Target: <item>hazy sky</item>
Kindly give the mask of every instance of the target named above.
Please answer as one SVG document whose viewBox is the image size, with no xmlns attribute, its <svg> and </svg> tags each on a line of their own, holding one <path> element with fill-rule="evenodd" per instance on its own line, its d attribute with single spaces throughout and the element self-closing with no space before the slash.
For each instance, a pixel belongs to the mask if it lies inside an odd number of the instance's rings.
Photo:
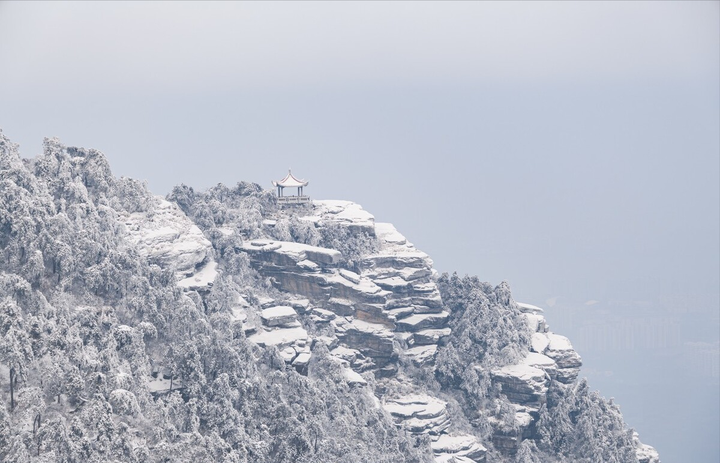
<svg viewBox="0 0 720 463">
<path fill-rule="evenodd" d="M 619 317 L 618 301 L 649 304 L 661 312 L 677 301 L 692 301 L 698 317 L 681 342 L 717 343 L 720 269 L 720 2 L 577 2 L 340 3 L 0 2 L 0 126 L 28 158 L 39 153 L 43 136 L 57 136 L 67 144 L 98 148 L 108 156 L 115 173 L 147 180 L 152 191 L 163 195 L 181 181 L 197 188 L 249 179 L 268 188 L 290 168 L 311 182 L 306 192 L 316 198 L 352 199 L 397 228 L 434 258 L 438 270 L 475 274 L 492 283 L 509 280 L 517 299 L 545 306 L 574 307 L 590 300 Z M 717 418 L 693 456 L 694 463 L 718 461 Z M 665 463 L 682 462 L 672 456 L 688 442 L 656 442 L 650 423 L 640 436 L 660 449 Z M 611 391 L 623 405 L 621 392 Z"/>
</svg>

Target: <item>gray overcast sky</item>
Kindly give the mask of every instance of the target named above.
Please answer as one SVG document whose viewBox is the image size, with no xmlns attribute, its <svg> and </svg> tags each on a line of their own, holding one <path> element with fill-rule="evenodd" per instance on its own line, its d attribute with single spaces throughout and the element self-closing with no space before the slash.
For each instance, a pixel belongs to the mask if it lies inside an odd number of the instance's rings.
<svg viewBox="0 0 720 463">
<path fill-rule="evenodd" d="M 255 181 L 267 187 L 288 168 L 311 181 L 307 192 L 317 198 L 353 199 L 384 221 L 390 221 L 434 259 L 439 270 L 474 274 L 494 283 L 507 279 L 518 300 L 573 308 L 592 300 L 615 317 L 637 316 L 618 310 L 618 301 L 649 304 L 657 314 L 668 309 L 668 301 L 692 301 L 697 318 L 686 322 L 684 342 L 717 342 L 720 269 L 720 2 L 605 2 L 385 2 L 347 3 L 0 2 L 0 126 L 28 158 L 38 154 L 43 136 L 57 136 L 67 144 L 98 148 L 109 157 L 115 173 L 147 180 L 154 193 L 165 194 L 180 181 L 201 189 L 219 182 Z M 715 415 L 701 433 L 689 425 L 680 434 L 650 418 L 649 405 L 622 401 L 622 390 L 611 391 L 646 441 L 658 446 L 665 463 L 680 462 L 682 449 L 693 448 L 692 462 L 718 461 L 716 397 L 709 409 Z M 582 333 L 566 332 L 576 342 L 582 343 Z"/>
<path fill-rule="evenodd" d="M 12 2 L 2 4 L 2 58 L 14 64 L 11 74 L 3 77 L 11 84 L 36 90 L 38 85 L 66 91 L 68 86 L 103 92 L 116 87 L 141 92 L 163 90 L 183 92 L 205 91 L 208 86 L 227 88 L 300 88 L 308 86 L 346 87 L 355 84 L 450 84 L 568 82 L 636 82 L 662 77 L 677 80 L 704 78 L 717 72 L 717 27 L 718 3 L 639 2 L 626 4 L 595 2 L 421 3 L 296 3 L 280 4 L 220 2 L 212 5 L 184 2 L 89 4 L 82 2 L 26 5 Z"/>
</svg>

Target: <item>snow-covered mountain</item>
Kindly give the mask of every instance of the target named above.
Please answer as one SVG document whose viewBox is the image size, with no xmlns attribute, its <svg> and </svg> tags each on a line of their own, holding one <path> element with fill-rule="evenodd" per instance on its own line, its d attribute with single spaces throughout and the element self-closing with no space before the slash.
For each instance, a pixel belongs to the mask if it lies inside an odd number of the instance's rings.
<svg viewBox="0 0 720 463">
<path fill-rule="evenodd" d="M 272 193 L 255 184 L 220 185 L 202 193 L 181 184 L 166 198 L 153 196 L 141 182 L 112 176 L 106 159 L 97 151 L 64 146 L 54 139 L 45 141 L 44 154 L 33 160 L 21 160 L 16 147 L 0 132 L 0 240 L 3 252 L 0 277 L 0 458 L 4 461 L 145 461 L 330 462 L 660 462 L 657 453 L 624 424 L 618 406 L 591 391 L 579 374 L 582 360 L 567 338 L 551 331 L 539 307 L 515 301 L 506 282 L 493 286 L 476 278 L 436 273 L 431 257 L 416 248 L 390 223 L 376 223 L 372 215 L 351 201 L 328 200 L 281 208 Z"/>
</svg>

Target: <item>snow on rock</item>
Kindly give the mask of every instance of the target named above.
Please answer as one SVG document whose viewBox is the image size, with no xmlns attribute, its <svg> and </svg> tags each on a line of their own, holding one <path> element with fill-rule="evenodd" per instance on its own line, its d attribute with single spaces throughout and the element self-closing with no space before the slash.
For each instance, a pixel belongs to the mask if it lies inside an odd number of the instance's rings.
<svg viewBox="0 0 720 463">
<path fill-rule="evenodd" d="M 211 261 L 200 268 L 195 274 L 183 279 L 178 282 L 178 286 L 187 290 L 203 290 L 211 287 L 218 273 L 217 268 L 217 262 Z"/>
<path fill-rule="evenodd" d="M 435 397 L 423 394 L 411 394 L 401 397 L 383 399 L 382 406 L 393 418 L 398 426 L 415 435 L 426 434 L 430 436 L 433 441 L 431 444 L 436 462 L 457 462 L 480 463 L 485 461 L 486 448 L 478 442 L 476 436 L 466 435 L 446 435 L 447 430 L 450 425 L 450 417 L 447 410 L 447 403 Z"/>
<path fill-rule="evenodd" d="M 437 314 L 433 313 L 415 314 L 401 320 L 396 323 L 399 331 L 409 331 L 414 332 L 430 328 L 441 328 L 445 326 L 449 317 L 449 313 L 444 311 Z"/>
<path fill-rule="evenodd" d="M 460 456 L 445 454 L 443 454 L 436 457 L 435 460 L 436 463 L 476 463 L 476 461 L 464 456 Z M 476 460 L 478 461 L 485 461 L 483 460 Z"/>
<path fill-rule="evenodd" d="M 516 302 L 517 307 L 524 313 L 541 314 L 545 311 L 543 309 L 537 306 L 530 304 L 518 302 Z"/>
<path fill-rule="evenodd" d="M 265 296 L 261 296 L 256 299 L 258 299 L 258 303 L 262 309 L 270 307 L 277 304 L 275 303 L 275 299 Z"/>
<path fill-rule="evenodd" d="M 549 343 L 547 348 L 543 353 L 552 359 L 558 364 L 558 373 L 557 380 L 567 384 L 573 382 L 578 376 L 580 367 L 582 366 L 582 361 L 579 355 L 573 348 L 567 337 L 553 333 L 547 333 Z"/>
<path fill-rule="evenodd" d="M 302 368 L 306 367 L 309 363 L 311 357 L 311 353 L 307 352 L 301 352 L 301 353 L 297 355 L 297 356 L 292 363 L 293 366 L 297 368 Z"/>
<path fill-rule="evenodd" d="M 418 434 L 440 435 L 450 426 L 450 419 L 446 407 L 446 402 L 430 396 L 421 394 L 411 394 L 403 397 L 388 399 L 383 403 L 383 408 L 391 414 L 395 420 L 397 424 L 411 433 Z"/>
<path fill-rule="evenodd" d="M 150 205 L 147 212 L 138 212 L 122 216 L 128 240 L 135 245 L 141 254 L 156 262 L 162 267 L 171 269 L 179 275 L 186 276 L 193 273 L 196 267 L 211 256 L 211 243 L 204 236 L 201 230 L 181 211 L 177 205 L 159 197 L 154 197 L 154 204 Z"/>
<path fill-rule="evenodd" d="M 385 312 L 390 320 L 395 321 L 408 317 L 414 313 L 414 307 L 410 306 L 406 307 L 399 307 L 391 309 L 386 310 Z"/>
<path fill-rule="evenodd" d="M 287 326 L 297 323 L 297 312 L 291 306 L 275 306 L 261 310 L 261 318 L 264 324 L 271 327 L 276 326 Z"/>
<path fill-rule="evenodd" d="M 247 321 L 248 317 L 247 311 L 247 307 L 241 306 L 233 306 L 231 310 L 230 316 L 231 322 L 239 322 L 244 324 Z"/>
<path fill-rule="evenodd" d="M 363 259 L 361 265 L 364 274 L 372 278 L 385 278 L 398 276 L 407 281 L 414 280 L 413 273 L 416 278 L 429 277 L 432 273 L 432 261 L 426 253 L 418 250 L 399 233 L 392 224 L 385 223 L 375 225 L 375 230 L 381 245 L 380 251 Z"/>
<path fill-rule="evenodd" d="M 343 370 L 344 377 L 346 381 L 349 385 L 357 385 L 362 386 L 367 385 L 367 382 L 361 375 L 350 368 L 347 368 Z"/>
<path fill-rule="evenodd" d="M 362 355 L 359 351 L 355 349 L 351 349 L 344 346 L 338 346 L 330 351 L 330 355 L 342 360 L 348 364 L 354 363 L 356 359 Z"/>
<path fill-rule="evenodd" d="M 296 344 L 305 346 L 309 339 L 307 331 L 301 327 L 279 329 L 268 331 L 261 331 L 249 337 L 248 340 L 262 347 L 275 346 L 279 349 L 287 347 Z"/>
<path fill-rule="evenodd" d="M 395 345 L 395 333 L 408 358 L 421 366 L 434 363 L 438 343 L 451 333 L 447 326 L 449 314 L 443 310 L 443 303 L 435 281 L 432 261 L 427 254 L 418 250 L 389 223 L 376 224 L 373 216 L 357 204 L 348 201 L 316 200 L 308 214 L 300 219 L 320 227 L 335 225 L 345 227 L 352 233 L 366 233 L 377 238 L 378 250 L 361 257 L 353 268 L 340 268 L 342 264 L 341 254 L 336 250 L 296 243 L 266 239 L 257 239 L 244 243 L 240 249 L 248 253 L 254 268 L 271 280 L 278 289 L 309 299 L 313 307 L 308 318 L 314 323 L 323 324 L 334 330 L 338 340 L 344 347 L 358 351 L 360 355 L 350 365 L 360 372 L 368 368 L 377 368 L 383 376 L 394 373 L 399 352 Z M 274 326 L 272 321 L 266 320 L 265 326 Z"/>
<path fill-rule="evenodd" d="M 346 269 L 340 269 L 339 272 L 340 275 L 351 282 L 356 284 L 360 284 L 361 276 L 356 273 Z"/>
<path fill-rule="evenodd" d="M 318 308 L 313 308 L 311 314 L 311 320 L 317 323 L 326 323 L 336 318 L 336 314 L 331 311 L 326 310 Z"/>
<path fill-rule="evenodd" d="M 527 428 L 531 425 L 533 421 L 533 417 L 529 412 L 525 411 L 516 411 L 515 418 L 516 423 L 519 429 L 523 429 Z"/>
<path fill-rule="evenodd" d="M 575 352 L 566 337 L 552 333 L 535 333 L 532 339 L 532 350 L 518 364 L 505 366 L 492 372 L 493 380 L 500 384 L 503 392 L 511 402 L 536 408 L 546 401 L 546 394 L 550 379 L 555 379 L 566 384 L 575 380 L 578 374 L 581 363 L 579 355 Z"/>
<path fill-rule="evenodd" d="M 538 408 L 546 401 L 546 395 L 548 388 L 549 377 L 542 368 L 521 363 L 517 365 L 509 365 L 492 371 L 493 382 L 494 381 L 500 384 L 502 393 L 505 394 L 510 401 L 517 404 L 527 405 Z"/>
<path fill-rule="evenodd" d="M 374 235 L 375 231 L 375 225 L 374 216 L 365 210 L 359 205 L 350 201 L 336 200 L 314 200 L 313 204 L 315 208 L 315 215 L 320 217 L 319 222 L 333 222 L 345 225 L 352 229 L 357 229 L 368 232 Z"/>
<path fill-rule="evenodd" d="M 549 340 L 547 334 L 543 333 L 533 333 L 531 341 L 531 350 L 538 353 L 544 353 L 549 345 Z"/>
<path fill-rule="evenodd" d="M 552 333 L 548 333 L 549 345 L 549 350 L 562 351 L 573 350 L 571 343 L 567 337 L 558 334 Z"/>
<path fill-rule="evenodd" d="M 458 462 L 466 461 L 475 463 L 484 461 L 487 450 L 484 446 L 477 442 L 477 437 L 464 434 L 456 435 L 441 434 L 437 440 L 431 443 L 431 447 L 435 454 L 435 463 Z"/>
<path fill-rule="evenodd" d="M 655 448 L 649 445 L 642 443 L 639 439 L 638 433 L 634 431 L 633 434 L 633 440 L 635 444 L 636 448 L 636 456 L 638 460 L 638 463 L 660 463 L 660 459 L 659 454 Z"/>
<path fill-rule="evenodd" d="M 533 333 L 538 332 L 547 332 L 547 327 L 545 319 L 542 315 L 531 313 L 523 313 L 527 321 L 528 325 L 530 329 Z"/>
<path fill-rule="evenodd" d="M 335 265 L 341 260 L 341 253 L 337 250 L 308 245 L 300 243 L 281 241 L 275 241 L 267 239 L 258 239 L 242 245 L 243 250 L 252 254 L 259 253 L 269 253 L 269 260 L 276 264 L 283 265 L 297 264 L 306 260 L 318 265 Z"/>
<path fill-rule="evenodd" d="M 368 299 L 368 296 L 377 296 L 377 299 L 381 300 L 390 292 L 385 291 L 371 280 L 367 278 L 359 278 L 357 283 L 350 281 L 348 278 L 341 276 L 339 272 L 332 272 L 324 276 L 324 285 L 332 285 L 336 287 L 341 291 L 345 292 L 347 296 L 352 296 L 355 298 L 364 299 Z"/>
<path fill-rule="evenodd" d="M 304 297 L 299 299 L 292 299 L 287 302 L 291 307 L 295 309 L 297 313 L 302 314 L 307 313 L 310 309 L 310 301 Z"/>
<path fill-rule="evenodd" d="M 279 353 L 280 355 L 286 363 L 292 363 L 295 358 L 296 358 L 298 354 L 297 350 L 292 347 L 288 346 L 280 351 Z"/>
<path fill-rule="evenodd" d="M 556 377 L 558 368 L 556 362 L 551 358 L 545 355 L 538 353 L 533 352 L 529 352 L 526 357 L 522 360 L 521 365 L 527 365 L 533 367 L 542 369 L 544 371 L 552 378 Z"/>
<path fill-rule="evenodd" d="M 386 243 L 400 245 L 405 245 L 407 242 L 406 237 L 399 233 L 396 229 L 391 223 L 375 223 L 375 231 L 378 238 Z"/>
</svg>

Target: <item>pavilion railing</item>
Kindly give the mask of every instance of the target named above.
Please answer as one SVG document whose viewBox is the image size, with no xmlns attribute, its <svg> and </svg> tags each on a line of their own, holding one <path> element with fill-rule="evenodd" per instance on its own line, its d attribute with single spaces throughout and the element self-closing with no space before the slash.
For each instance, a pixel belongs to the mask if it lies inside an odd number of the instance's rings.
<svg viewBox="0 0 720 463">
<path fill-rule="evenodd" d="M 310 196 L 280 196 L 276 199 L 278 199 L 278 203 L 283 204 L 306 204 L 311 202 Z"/>
</svg>

